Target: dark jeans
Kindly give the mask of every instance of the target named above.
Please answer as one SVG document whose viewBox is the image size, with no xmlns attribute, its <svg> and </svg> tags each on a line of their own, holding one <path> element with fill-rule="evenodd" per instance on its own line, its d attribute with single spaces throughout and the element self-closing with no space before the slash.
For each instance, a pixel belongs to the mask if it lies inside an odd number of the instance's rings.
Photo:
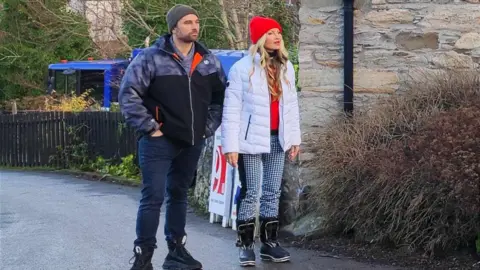
<svg viewBox="0 0 480 270">
<path fill-rule="evenodd" d="M 185 231 L 187 204 L 187 192 L 192 183 L 204 142 L 194 146 L 183 146 L 174 142 L 165 136 L 157 137 L 153 137 L 146 135 L 139 140 L 138 147 L 139 163 L 142 175 L 143 189 L 137 216 L 136 230 L 137 238 L 133 244 L 147 247 L 151 247 L 155 246 L 157 241 L 156 236 L 159 224 L 160 210 L 166 196 L 166 216 L 164 232 L 167 240 L 182 237 L 186 235 Z"/>
</svg>

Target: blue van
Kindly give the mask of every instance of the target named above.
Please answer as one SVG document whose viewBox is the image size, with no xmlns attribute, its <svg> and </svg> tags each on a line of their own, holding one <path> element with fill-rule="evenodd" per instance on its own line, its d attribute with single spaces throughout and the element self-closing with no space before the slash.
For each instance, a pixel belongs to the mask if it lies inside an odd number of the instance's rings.
<svg viewBox="0 0 480 270">
<path fill-rule="evenodd" d="M 93 91 L 89 95 L 102 105 L 102 110 L 109 111 L 112 103 L 118 103 L 118 92 L 122 77 L 131 60 L 139 54 L 142 49 L 137 48 L 132 51 L 130 59 L 95 60 L 79 61 L 63 61 L 58 63 L 50 64 L 48 70 L 47 93 L 51 93 L 53 90 L 60 95 L 73 93 L 79 95 L 90 89 Z M 211 49 L 211 51 L 218 57 L 227 75 L 234 63 L 246 55 L 247 51 Z"/>
</svg>

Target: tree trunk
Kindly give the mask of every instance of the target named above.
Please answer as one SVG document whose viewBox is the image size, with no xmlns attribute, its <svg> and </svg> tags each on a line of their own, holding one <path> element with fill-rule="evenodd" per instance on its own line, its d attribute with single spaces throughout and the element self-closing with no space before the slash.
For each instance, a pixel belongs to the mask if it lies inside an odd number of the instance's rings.
<svg viewBox="0 0 480 270">
<path fill-rule="evenodd" d="M 213 145 L 214 147 L 214 135 L 206 140 L 204 149 L 202 151 L 201 157 L 200 157 L 194 183 L 193 183 L 192 189 L 193 187 L 192 206 L 201 213 L 208 213 L 211 178 L 212 164 L 214 152 Z"/>
<path fill-rule="evenodd" d="M 236 40 L 236 49 L 246 49 L 246 45 L 242 35 L 242 31 L 237 12 L 237 8 L 231 8 L 231 16 L 234 27 Z"/>
<path fill-rule="evenodd" d="M 281 193 L 279 209 L 279 218 L 281 226 L 283 227 L 293 222 L 297 216 L 298 200 L 298 190 L 300 186 L 300 173 L 298 161 L 292 163 L 286 154 L 285 161 L 285 166 L 283 174 L 281 189 Z"/>
<path fill-rule="evenodd" d="M 227 14 L 225 7 L 224 0 L 218 0 L 219 6 L 220 4 L 221 16 L 221 20 L 223 25 L 224 31 L 228 40 L 229 44 L 231 49 L 235 49 L 235 43 L 230 30 Z"/>
</svg>

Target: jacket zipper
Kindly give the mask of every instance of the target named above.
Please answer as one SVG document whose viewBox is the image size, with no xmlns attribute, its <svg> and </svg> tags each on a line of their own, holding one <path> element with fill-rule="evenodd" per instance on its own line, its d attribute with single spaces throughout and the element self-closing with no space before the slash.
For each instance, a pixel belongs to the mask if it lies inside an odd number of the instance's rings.
<svg viewBox="0 0 480 270">
<path fill-rule="evenodd" d="M 197 69 L 198 63 L 191 72 L 191 73 L 186 72 L 188 77 L 189 83 L 189 92 L 190 102 L 191 116 L 192 122 L 191 126 L 192 134 L 192 140 L 191 144 L 194 145 L 195 138 L 194 131 L 194 123 L 195 117 L 194 119 L 193 102 L 191 86 L 191 80 L 192 76 L 190 75 Z M 199 63 L 203 61 L 204 57 L 204 55 L 202 55 L 202 57 Z M 180 64 L 178 61 L 178 60 L 176 61 Z"/>
<path fill-rule="evenodd" d="M 192 123 L 191 126 L 192 135 L 192 139 L 191 144 L 194 145 L 195 138 L 194 131 L 194 120 L 193 103 L 192 99 L 191 82 L 191 76 L 188 72 L 184 72 L 187 73 L 189 89 L 190 106 Z M 185 70 L 182 64 L 169 52 L 165 50 L 161 49 L 163 51 L 171 55 L 172 55 L 172 57 L 182 68 L 182 70 Z M 195 67 L 192 71 L 192 73 L 196 70 L 197 66 L 195 66 Z M 204 57 L 204 56 L 201 57 L 203 58 L 199 61 L 202 62 Z"/>
<path fill-rule="evenodd" d="M 191 112 L 191 116 L 192 122 L 191 126 L 192 136 L 192 140 L 191 144 L 194 145 L 194 119 L 193 104 L 192 99 L 191 82 L 191 75 L 188 75 L 189 87 L 190 106 Z"/>
<path fill-rule="evenodd" d="M 251 121 L 251 116 L 250 114 L 247 127 L 245 136 L 245 140 L 247 140 L 249 129 Z"/>
<path fill-rule="evenodd" d="M 285 147 L 285 127 L 284 114 L 283 110 L 285 109 L 285 103 L 284 96 L 282 96 L 281 99 L 281 103 L 282 103 L 280 108 L 279 109 L 280 114 L 281 112 L 282 128 L 282 133 L 283 143 L 283 147 Z"/>
</svg>

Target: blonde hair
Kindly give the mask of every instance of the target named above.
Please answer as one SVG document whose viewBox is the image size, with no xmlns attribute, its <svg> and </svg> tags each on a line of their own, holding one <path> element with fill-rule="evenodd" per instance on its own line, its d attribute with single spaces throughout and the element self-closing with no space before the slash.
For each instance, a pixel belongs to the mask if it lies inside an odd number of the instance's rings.
<svg viewBox="0 0 480 270">
<path fill-rule="evenodd" d="M 267 79 L 269 91 L 273 98 L 276 100 L 280 99 L 283 91 L 281 81 L 281 77 L 289 85 L 291 84 L 286 76 L 288 57 L 288 52 L 285 47 L 283 39 L 281 39 L 281 45 L 275 56 L 271 59 L 268 53 L 264 46 L 266 42 L 268 32 L 259 39 L 257 43 L 251 46 L 249 50 L 254 62 L 255 62 L 255 56 L 258 52 L 260 55 L 260 66 L 264 69 L 267 76 Z M 251 71 L 249 75 L 250 79 L 250 87 L 251 85 L 251 78 L 255 71 L 255 64 L 254 64 Z"/>
</svg>

